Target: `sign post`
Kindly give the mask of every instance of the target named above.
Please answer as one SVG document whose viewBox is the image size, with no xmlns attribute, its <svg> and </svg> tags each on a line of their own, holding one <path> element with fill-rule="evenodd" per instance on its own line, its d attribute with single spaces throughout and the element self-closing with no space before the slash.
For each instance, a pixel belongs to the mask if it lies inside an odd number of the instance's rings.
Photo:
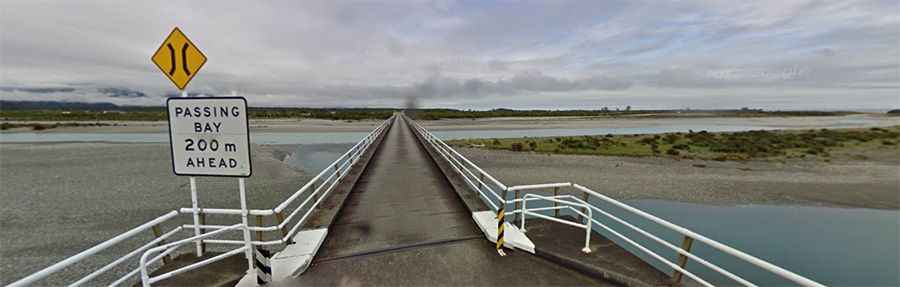
<svg viewBox="0 0 900 287">
<path fill-rule="evenodd" d="M 253 268 L 253 249 L 248 221 L 248 211 L 246 201 L 245 178 L 252 175 L 251 164 L 249 130 L 246 99 L 239 97 L 216 97 L 214 98 L 169 98 L 167 103 L 173 171 L 176 175 L 189 176 L 213 176 L 238 177 L 244 238 L 249 268 Z M 195 194 L 192 188 L 192 201 Z"/>
<path fill-rule="evenodd" d="M 160 70 L 181 92 L 182 98 L 168 98 L 167 105 L 173 172 L 180 176 L 190 176 L 190 184 L 195 236 L 202 235 L 195 176 L 215 176 L 238 177 L 244 235 L 248 272 L 253 270 L 253 250 L 248 221 L 248 211 L 246 202 L 245 179 L 251 175 L 250 149 L 246 99 L 239 97 L 205 98 L 189 98 L 185 88 L 207 61 L 206 57 L 199 49 L 179 28 L 175 27 L 152 56 L 151 60 Z M 196 241 L 197 257 L 202 256 L 203 251 L 201 239 Z"/>
</svg>

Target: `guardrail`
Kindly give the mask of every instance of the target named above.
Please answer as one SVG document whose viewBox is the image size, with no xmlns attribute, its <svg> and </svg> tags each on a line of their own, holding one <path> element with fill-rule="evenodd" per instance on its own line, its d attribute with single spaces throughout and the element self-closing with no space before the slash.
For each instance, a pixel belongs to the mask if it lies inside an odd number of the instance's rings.
<svg viewBox="0 0 900 287">
<path fill-rule="evenodd" d="M 705 287 L 714 285 L 684 268 L 689 259 L 744 286 L 756 286 L 755 284 L 690 252 L 694 241 L 702 243 L 716 250 L 774 274 L 801 286 L 825 286 L 819 283 L 678 225 L 626 204 L 583 186 L 572 183 L 554 183 L 512 186 L 508 187 L 470 161 L 442 140 L 414 121 L 408 120 L 425 141 L 438 153 L 467 184 L 495 213 L 501 205 L 515 205 L 515 208 L 504 213 L 515 216 L 514 222 L 519 221 L 521 230 L 525 232 L 525 216 L 533 216 L 586 229 L 588 233 L 583 251 L 588 252 L 590 226 L 597 226 L 674 270 L 672 276 L 673 283 L 679 284 L 685 275 Z M 623 219 L 610 210 L 605 210 L 591 203 L 591 199 L 596 199 L 613 205 L 630 214 L 640 217 L 681 235 L 683 239 L 681 248 Z M 675 252 L 678 256 L 677 262 L 673 262 L 660 255 L 607 225 L 608 221 L 602 221 L 592 216 L 598 214 L 631 230 Z M 581 222 L 577 223 L 560 219 L 560 210 L 569 210 L 578 215 Z M 544 201 L 552 203 L 552 207 L 527 208 L 528 201 Z M 581 193 L 581 199 L 571 194 L 559 194 L 565 187 Z M 528 191 L 543 191 L 554 195 L 540 195 L 533 192 L 520 194 Z M 554 210 L 553 217 L 538 212 Z M 509 198 L 509 192 L 514 193 L 513 198 Z"/>
<path fill-rule="evenodd" d="M 138 266 L 107 285 L 118 286 L 139 274 L 145 286 L 180 273 L 195 269 L 236 254 L 246 251 L 247 245 L 152 278 L 148 274 L 149 265 L 161 260 L 165 263 L 170 261 L 169 254 L 191 242 L 200 242 L 204 244 L 231 244 L 244 245 L 245 241 L 235 240 L 210 239 L 217 235 L 221 235 L 229 231 L 241 231 L 243 224 L 227 225 L 209 225 L 205 224 L 207 214 L 227 215 L 241 215 L 241 209 L 202 208 L 182 208 L 167 213 L 43 269 L 11 283 L 8 287 L 18 287 L 29 286 L 88 258 L 150 230 L 155 238 L 87 275 L 80 278 L 68 286 L 80 286 L 93 280 L 114 268 L 123 264 L 138 254 L 142 254 Z M 252 245 L 273 245 L 290 243 L 290 239 L 306 221 L 318 205 L 347 173 L 347 172 L 369 148 L 391 125 L 396 115 L 383 122 L 293 194 L 274 208 L 262 210 L 249 210 L 247 214 L 257 216 L 257 225 L 248 228 L 257 232 L 257 240 L 252 241 Z M 165 241 L 180 232 L 192 230 L 195 226 L 201 229 L 212 229 L 212 231 L 169 243 Z M 195 224 L 179 225 L 163 233 L 162 224 L 172 221 L 181 215 L 195 218 Z M 263 233 L 281 231 L 276 240 L 264 241 L 260 240 Z M 262 226 L 263 218 L 267 216 L 275 216 L 278 224 L 273 226 Z M 289 211 L 290 206 L 308 191 L 310 192 L 301 203 Z M 296 217 L 301 211 L 305 211 L 301 217 Z M 160 253 L 151 258 L 152 253 Z M 290 213 L 285 218 L 284 213 Z"/>
</svg>

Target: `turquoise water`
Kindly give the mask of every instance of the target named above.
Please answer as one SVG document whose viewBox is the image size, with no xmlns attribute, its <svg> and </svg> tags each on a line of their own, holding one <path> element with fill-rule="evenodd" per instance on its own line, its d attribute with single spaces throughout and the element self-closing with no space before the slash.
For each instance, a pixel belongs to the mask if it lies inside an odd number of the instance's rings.
<svg viewBox="0 0 900 287">
<path fill-rule="evenodd" d="M 715 240 L 824 284 L 835 286 L 900 286 L 900 211 L 871 209 L 760 205 L 718 206 L 655 200 L 637 200 L 626 203 Z M 692 253 L 760 286 L 775 286 L 796 285 L 757 267 L 695 241 Z M 677 246 L 681 245 L 682 237 L 673 231 L 594 198 L 591 203 Z M 674 262 L 677 258 L 673 251 L 599 214 L 597 220 Z M 627 243 L 595 225 L 594 230 L 629 250 L 664 272 L 671 274 L 672 269 Z M 717 285 L 735 285 L 736 283 L 697 263 L 687 263 L 688 270 Z"/>
</svg>

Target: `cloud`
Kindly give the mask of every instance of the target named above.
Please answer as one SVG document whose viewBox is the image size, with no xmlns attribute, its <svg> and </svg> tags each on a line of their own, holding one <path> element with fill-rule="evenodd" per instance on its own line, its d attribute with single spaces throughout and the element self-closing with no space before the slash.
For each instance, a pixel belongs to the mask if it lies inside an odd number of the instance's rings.
<svg viewBox="0 0 900 287">
<path fill-rule="evenodd" d="M 108 97 L 117 98 L 142 98 L 147 96 L 146 94 L 140 91 L 133 90 L 126 88 L 101 88 L 97 90 L 99 93 L 107 95 Z"/>
<path fill-rule="evenodd" d="M 418 96 L 422 106 L 473 107 L 567 107 L 587 102 L 630 101 L 633 106 L 679 105 L 746 105 L 746 95 L 771 95 L 783 97 L 775 101 L 768 98 L 759 102 L 786 108 L 808 108 L 812 99 L 838 107 L 862 102 L 877 108 L 896 106 L 900 75 L 900 18 L 896 14 L 897 2 L 868 0 L 834 1 L 718 1 L 696 0 L 666 1 L 378 1 L 349 3 L 332 1 L 272 2 L 252 6 L 240 1 L 154 3 L 111 3 L 100 1 L 49 4 L 38 1 L 12 0 L 0 10 L 0 99 L 110 101 L 119 104 L 162 105 L 166 96 L 179 94 L 148 59 L 173 26 L 179 26 L 210 60 L 189 86 L 189 93 L 224 96 L 236 90 L 253 104 L 284 106 L 403 106 L 407 97 Z M 861 102 L 845 94 L 867 99 Z"/>
</svg>

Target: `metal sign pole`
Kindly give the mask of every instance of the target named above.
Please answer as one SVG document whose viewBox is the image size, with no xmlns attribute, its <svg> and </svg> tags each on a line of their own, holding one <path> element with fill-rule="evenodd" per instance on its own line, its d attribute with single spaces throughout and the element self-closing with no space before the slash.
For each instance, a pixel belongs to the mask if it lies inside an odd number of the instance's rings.
<svg viewBox="0 0 900 287">
<path fill-rule="evenodd" d="M 253 257 L 253 253 L 254 255 L 251 235 L 248 223 L 248 210 L 246 200 L 245 183 L 245 179 L 241 176 L 239 180 L 240 200 L 241 202 L 243 230 L 244 231 L 245 251 L 246 257 L 248 261 L 248 273 L 253 271 L 254 267 Z"/>
<path fill-rule="evenodd" d="M 199 212 L 197 191 L 196 184 L 196 180 L 193 176 L 188 179 L 190 179 L 191 201 L 192 201 L 193 215 L 194 226 L 195 236 L 201 236 L 202 231 L 200 227 Z M 196 240 L 196 253 L 197 257 L 203 257 L 202 240 Z"/>
<path fill-rule="evenodd" d="M 196 183 L 196 178 L 192 176 L 189 178 L 190 182 L 191 197 L 193 212 L 193 216 L 194 228 L 195 236 L 199 236 L 203 233 L 200 227 L 199 212 L 198 199 Z M 202 257 L 203 255 L 202 240 L 196 240 L 195 244 L 196 246 L 196 257 Z M 181 90 L 181 97 L 188 97 L 188 93 L 184 90 Z"/>
</svg>

